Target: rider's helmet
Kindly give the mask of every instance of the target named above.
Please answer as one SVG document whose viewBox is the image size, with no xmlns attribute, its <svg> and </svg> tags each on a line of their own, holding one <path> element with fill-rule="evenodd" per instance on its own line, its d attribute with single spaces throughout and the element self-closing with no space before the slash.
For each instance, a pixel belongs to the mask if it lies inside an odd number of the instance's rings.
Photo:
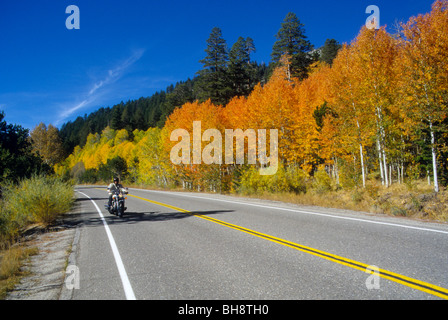
<svg viewBox="0 0 448 320">
<path fill-rule="evenodd" d="M 113 181 L 115 184 L 115 182 L 119 183 L 119 178 L 118 177 L 114 177 Z"/>
</svg>

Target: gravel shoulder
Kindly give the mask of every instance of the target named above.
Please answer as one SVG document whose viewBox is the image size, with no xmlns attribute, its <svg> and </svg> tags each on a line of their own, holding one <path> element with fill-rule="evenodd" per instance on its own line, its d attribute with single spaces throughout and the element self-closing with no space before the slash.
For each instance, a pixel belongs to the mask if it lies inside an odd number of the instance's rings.
<svg viewBox="0 0 448 320">
<path fill-rule="evenodd" d="M 71 298 L 71 291 L 66 288 L 65 283 L 67 266 L 74 264 L 74 260 L 79 232 L 81 206 L 76 202 L 74 209 L 69 213 L 61 217 L 55 224 L 46 231 L 39 228 L 34 228 L 28 231 L 25 237 L 24 245 L 38 248 L 38 254 L 31 256 L 29 260 L 22 267 L 27 273 L 13 291 L 9 292 L 4 300 L 66 300 Z"/>
</svg>

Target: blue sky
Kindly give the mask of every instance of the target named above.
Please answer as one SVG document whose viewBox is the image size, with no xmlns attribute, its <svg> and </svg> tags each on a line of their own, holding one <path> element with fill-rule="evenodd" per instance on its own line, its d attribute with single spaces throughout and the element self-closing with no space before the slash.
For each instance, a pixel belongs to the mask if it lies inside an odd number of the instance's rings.
<svg viewBox="0 0 448 320">
<path fill-rule="evenodd" d="M 282 0 L 232 0 L 228 1 L 200 0 L 181 1 L 177 0 L 128 0 L 124 1 L 104 0 L 0 0 L 0 110 L 5 111 L 7 123 L 19 124 L 30 130 L 41 122 L 58 126 L 103 107 L 112 106 L 118 103 L 152 95 L 155 91 L 165 90 L 168 85 L 194 77 L 196 72 L 202 68 L 199 62 L 205 55 L 206 41 L 213 27 L 220 27 L 229 49 L 239 36 L 253 38 L 257 51 L 251 58 L 256 61 L 268 63 L 276 35 L 287 12 L 294 12 L 305 26 L 306 35 L 315 47 L 321 47 L 327 38 L 334 38 L 341 43 L 353 41 L 369 15 L 364 12 L 368 5 L 377 5 L 380 10 L 380 22 L 391 31 L 395 21 L 406 21 L 412 16 L 430 11 L 433 0 L 358 0 L 322 1 Z M 80 11 L 80 29 L 67 30 L 65 22 L 69 15 L 65 12 L 68 5 L 77 5 Z"/>
</svg>

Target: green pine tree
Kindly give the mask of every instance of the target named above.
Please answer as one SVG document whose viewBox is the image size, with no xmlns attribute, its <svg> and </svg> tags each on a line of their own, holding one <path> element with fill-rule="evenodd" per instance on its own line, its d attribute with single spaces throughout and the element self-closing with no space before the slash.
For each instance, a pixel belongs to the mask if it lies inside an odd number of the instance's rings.
<svg viewBox="0 0 448 320">
<path fill-rule="evenodd" d="M 325 42 L 324 46 L 322 47 L 319 60 L 325 62 L 331 66 L 333 61 L 337 55 L 338 51 L 340 50 L 342 46 L 334 39 L 327 39 Z"/>
<path fill-rule="evenodd" d="M 207 41 L 206 57 L 199 62 L 203 64 L 203 69 L 198 72 L 199 78 L 196 84 L 198 92 L 198 97 L 200 101 L 204 101 L 210 98 L 213 103 L 225 105 L 230 98 L 231 90 L 226 72 L 228 60 L 228 54 L 226 42 L 222 36 L 221 28 L 214 27 Z"/>
<path fill-rule="evenodd" d="M 254 84 L 254 79 L 256 76 L 256 71 L 254 66 L 250 60 L 250 54 L 256 50 L 252 39 L 248 37 L 248 38 L 239 37 L 236 43 L 232 47 L 229 53 L 228 75 L 232 88 L 232 96 L 247 96 L 253 88 Z"/>
<path fill-rule="evenodd" d="M 313 56 L 309 54 L 313 47 L 305 35 L 304 26 L 293 12 L 289 12 L 286 16 L 276 36 L 277 40 L 274 44 L 271 56 L 274 67 L 278 64 L 282 56 L 286 54 L 291 57 L 291 62 L 290 69 L 291 76 L 302 79 L 307 77 L 309 65 L 313 62 Z"/>
<path fill-rule="evenodd" d="M 120 106 L 121 105 L 115 105 L 112 110 L 111 121 L 110 125 L 112 129 L 117 130 L 119 130 L 123 128 L 123 127 L 121 119 L 122 113 Z"/>
</svg>

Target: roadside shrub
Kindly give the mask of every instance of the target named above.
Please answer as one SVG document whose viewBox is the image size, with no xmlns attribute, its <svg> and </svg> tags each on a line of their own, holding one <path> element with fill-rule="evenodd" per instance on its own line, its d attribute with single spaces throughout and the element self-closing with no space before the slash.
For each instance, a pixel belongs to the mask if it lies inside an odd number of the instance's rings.
<svg viewBox="0 0 448 320">
<path fill-rule="evenodd" d="M 366 184 L 365 191 L 370 198 L 370 199 L 374 201 L 378 199 L 380 195 L 379 194 L 380 189 L 381 185 L 380 183 L 376 182 L 376 180 L 368 180 Z"/>
<path fill-rule="evenodd" d="M 340 185 L 343 189 L 347 189 L 350 190 L 362 185 L 362 181 L 361 170 L 360 168 L 356 168 L 350 163 L 346 161 L 340 161 L 339 166 L 339 181 Z"/>
<path fill-rule="evenodd" d="M 306 193 L 307 191 L 308 180 L 309 178 L 308 174 L 303 170 L 297 166 L 289 166 L 286 170 L 286 176 L 287 182 L 289 186 L 290 191 L 292 191 L 296 193 Z"/>
<path fill-rule="evenodd" d="M 5 189 L 3 200 L 0 201 L 0 250 L 1 250 L 8 246 L 9 243 L 13 242 L 15 238 L 19 235 L 20 229 L 21 229 L 31 222 L 30 217 L 24 213 L 18 210 L 14 212 L 10 209 L 10 205 L 9 201 L 4 200 L 10 193 L 9 189 Z"/>
<path fill-rule="evenodd" d="M 3 215 L 8 217 L 8 221 L 11 231 L 19 229 L 28 223 L 41 223 L 44 225 L 48 225 L 54 222 L 59 215 L 68 212 L 71 208 L 74 199 L 73 194 L 73 187 L 69 182 L 64 182 L 60 179 L 48 176 L 33 176 L 32 178 L 23 180 L 16 186 L 12 186 L 7 189 L 4 198 L 5 206 Z"/>
<path fill-rule="evenodd" d="M 253 194 L 261 192 L 275 193 L 292 192 L 296 194 L 302 193 L 306 193 L 309 184 L 308 180 L 309 180 L 308 174 L 297 166 L 291 166 L 285 167 L 280 162 L 277 171 L 274 175 L 261 175 L 258 168 L 254 166 L 249 167 L 242 171 L 239 180 L 238 191 L 248 194 Z"/>
<path fill-rule="evenodd" d="M 364 200 L 363 192 L 358 188 L 355 188 L 351 193 L 351 197 L 352 201 L 356 204 L 360 203 L 363 199 Z"/>
<path fill-rule="evenodd" d="M 261 192 L 282 192 L 290 190 L 287 179 L 285 170 L 280 164 L 277 171 L 275 175 L 261 175 L 258 170 L 255 166 L 251 166 L 248 170 L 244 171 L 241 177 L 240 191 L 244 193 L 251 194 Z"/>
<path fill-rule="evenodd" d="M 332 182 L 331 179 L 327 173 L 324 169 L 319 169 L 319 170 L 315 172 L 314 177 L 313 184 L 313 188 L 316 192 L 320 194 L 325 193 L 332 190 L 332 185 L 331 187 Z"/>
</svg>

